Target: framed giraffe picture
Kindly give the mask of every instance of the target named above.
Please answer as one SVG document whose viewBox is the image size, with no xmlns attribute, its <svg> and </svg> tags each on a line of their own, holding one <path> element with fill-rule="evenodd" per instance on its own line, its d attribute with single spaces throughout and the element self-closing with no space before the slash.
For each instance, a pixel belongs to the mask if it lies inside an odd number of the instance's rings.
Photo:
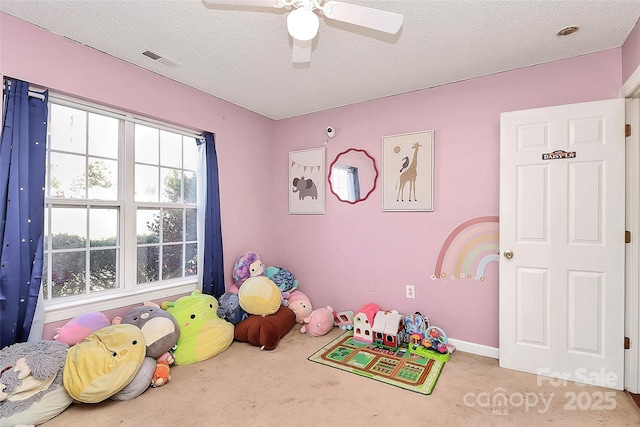
<svg viewBox="0 0 640 427">
<path fill-rule="evenodd" d="M 434 131 L 426 131 L 382 137 L 382 211 L 434 211 Z"/>
</svg>

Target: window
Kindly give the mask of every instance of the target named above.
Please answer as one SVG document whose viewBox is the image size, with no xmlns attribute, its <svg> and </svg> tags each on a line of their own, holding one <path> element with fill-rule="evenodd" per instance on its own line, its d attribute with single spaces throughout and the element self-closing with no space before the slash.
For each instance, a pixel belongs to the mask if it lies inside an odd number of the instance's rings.
<svg viewBox="0 0 640 427">
<path fill-rule="evenodd" d="M 45 213 L 44 266 L 42 283 L 45 302 L 49 308 L 61 304 L 86 306 L 86 302 L 119 298 L 134 294 L 139 296 L 132 304 L 142 301 L 140 296 L 153 291 L 164 290 L 157 297 L 168 296 L 167 289 L 187 286 L 182 291 L 194 290 L 198 278 L 197 211 L 197 189 L 198 151 L 195 136 L 123 114 L 56 99 L 50 101 L 49 108 Z"/>
<path fill-rule="evenodd" d="M 354 202 L 360 199 L 360 188 L 358 174 L 358 167 L 340 165 L 339 163 L 332 166 L 331 183 L 333 190 L 338 196 L 342 200 Z"/>
</svg>

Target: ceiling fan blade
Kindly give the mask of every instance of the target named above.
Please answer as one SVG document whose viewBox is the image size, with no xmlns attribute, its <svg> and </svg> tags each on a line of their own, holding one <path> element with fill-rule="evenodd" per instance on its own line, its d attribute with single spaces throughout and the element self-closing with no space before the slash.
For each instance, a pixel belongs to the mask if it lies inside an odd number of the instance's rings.
<svg viewBox="0 0 640 427">
<path fill-rule="evenodd" d="M 311 58 L 312 48 L 312 40 L 304 41 L 293 38 L 293 42 L 292 63 L 303 63 L 310 62 Z"/>
<path fill-rule="evenodd" d="M 220 5 L 243 6 L 247 6 L 270 7 L 279 7 L 279 0 L 202 0 L 205 4 L 214 5 Z"/>
<path fill-rule="evenodd" d="M 402 25 L 403 19 L 403 15 L 395 13 L 367 7 L 332 0 L 326 3 L 323 8 L 323 12 L 326 17 L 332 19 L 357 25 L 393 34 L 397 33 Z"/>
</svg>

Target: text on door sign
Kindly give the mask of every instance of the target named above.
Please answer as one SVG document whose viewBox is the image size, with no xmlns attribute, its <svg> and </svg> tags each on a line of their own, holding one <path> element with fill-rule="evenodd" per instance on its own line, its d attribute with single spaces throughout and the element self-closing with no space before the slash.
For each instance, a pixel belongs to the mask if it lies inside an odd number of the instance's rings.
<svg viewBox="0 0 640 427">
<path fill-rule="evenodd" d="M 542 160 L 564 159 L 571 158 L 576 158 L 576 152 L 568 152 L 561 150 L 556 150 L 556 151 L 549 153 L 543 153 L 542 156 Z"/>
</svg>

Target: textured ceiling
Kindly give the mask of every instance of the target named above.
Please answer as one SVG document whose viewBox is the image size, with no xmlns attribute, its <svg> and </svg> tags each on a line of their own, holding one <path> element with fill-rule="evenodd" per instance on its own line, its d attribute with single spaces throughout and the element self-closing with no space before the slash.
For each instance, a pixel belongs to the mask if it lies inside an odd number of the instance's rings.
<svg viewBox="0 0 640 427">
<path fill-rule="evenodd" d="M 209 6 L 198 0 L 127 0 L 78 1 L 74 0 L 0 0 L 1 11 L 270 118 L 281 119 L 491 74 L 622 46 L 640 15 L 640 1 L 594 0 L 481 0 L 467 1 L 433 0 L 344 1 L 404 14 L 404 23 L 398 34 L 392 35 L 326 19 L 321 13 L 319 35 L 314 39 L 311 63 L 294 65 L 291 61 L 291 41 L 286 29 L 286 10 L 250 7 Z M 168 67 L 141 55 L 147 49 L 178 63 L 176 67 Z M 570 25 L 579 25 L 580 31 L 568 37 L 555 36 L 559 29 Z"/>
</svg>

